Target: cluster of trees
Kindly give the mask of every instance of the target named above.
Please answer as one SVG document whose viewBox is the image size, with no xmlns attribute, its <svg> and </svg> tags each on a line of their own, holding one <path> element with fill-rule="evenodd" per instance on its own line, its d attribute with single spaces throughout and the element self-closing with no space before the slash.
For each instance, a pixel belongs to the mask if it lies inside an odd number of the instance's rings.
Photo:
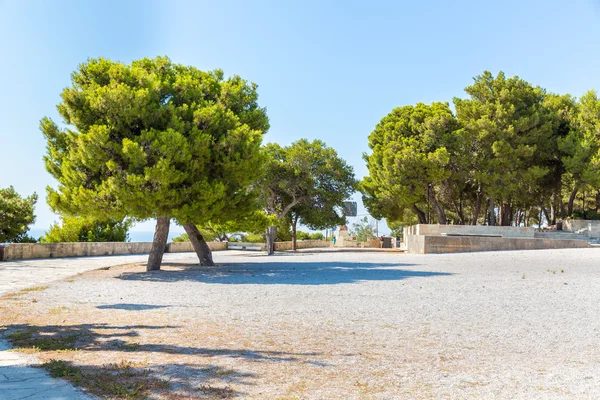
<svg viewBox="0 0 600 400">
<path fill-rule="evenodd" d="M 121 221 L 126 217 L 141 220 L 155 218 L 157 222 L 154 239 L 148 262 L 148 270 L 159 270 L 172 219 L 183 226 L 202 265 L 214 265 L 205 237 L 210 232 L 222 238 L 233 232 L 255 232 L 266 229 L 266 237 L 271 253 L 279 224 L 290 220 L 294 242 L 298 221 L 314 229 L 334 226 L 343 220 L 338 209 L 356 186 L 353 170 L 330 148 L 320 141 L 301 140 L 288 146 L 273 144 L 262 146 L 262 135 L 270 128 L 266 110 L 258 105 L 257 86 L 237 76 L 225 78 L 222 71 L 203 72 L 193 67 L 172 63 L 166 56 L 124 64 L 100 58 L 81 64 L 71 77 L 72 85 L 63 90 L 58 110 L 64 122 L 63 128 L 48 118 L 41 119 L 41 129 L 47 141 L 46 168 L 58 182 L 58 188 L 48 188 L 48 201 L 52 209 L 64 216 Z"/>
<path fill-rule="evenodd" d="M 396 108 L 381 120 L 369 137 L 370 154 L 365 154 L 369 175 L 360 184 L 364 203 L 372 215 L 378 218 L 385 217 L 391 226 L 414 223 L 514 225 L 518 226 L 546 222 L 552 226 L 559 219 L 584 213 L 588 218 L 597 213 L 600 206 L 600 100 L 593 90 L 578 99 L 568 95 L 552 94 L 517 77 L 507 78 L 501 71 L 496 77 L 486 71 L 465 89 L 468 99 L 454 98 L 454 112 L 447 103 L 420 104 Z"/>
</svg>

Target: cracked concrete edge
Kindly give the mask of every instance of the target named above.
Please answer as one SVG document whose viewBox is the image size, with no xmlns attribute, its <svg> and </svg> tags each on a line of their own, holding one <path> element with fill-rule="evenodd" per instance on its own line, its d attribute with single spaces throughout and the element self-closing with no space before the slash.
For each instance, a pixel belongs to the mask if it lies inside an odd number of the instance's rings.
<svg viewBox="0 0 600 400">
<path fill-rule="evenodd" d="M 97 398 L 89 394 L 65 380 L 57 378 L 51 378 L 47 371 L 42 368 L 33 366 L 41 364 L 39 360 L 33 356 L 10 351 L 12 348 L 9 343 L 0 335 L 0 373 L 5 379 L 0 381 L 0 398 L 8 400 L 23 400 L 27 399 L 32 400 L 93 400 Z M 27 382 L 27 387 L 20 387 L 16 388 L 7 386 L 21 382 Z M 9 394 L 4 393 L 1 393 L 6 390 Z"/>
</svg>

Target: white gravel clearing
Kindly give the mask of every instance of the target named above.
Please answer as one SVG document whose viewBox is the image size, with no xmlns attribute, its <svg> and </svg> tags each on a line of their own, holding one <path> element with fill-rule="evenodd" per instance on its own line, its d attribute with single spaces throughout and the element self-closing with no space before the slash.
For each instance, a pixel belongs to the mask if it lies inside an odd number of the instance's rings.
<svg viewBox="0 0 600 400">
<path fill-rule="evenodd" d="M 259 361 L 228 352 L 211 356 L 211 363 L 228 366 L 249 377 L 228 382 L 244 398 L 268 398 L 491 399 L 600 399 L 600 249 L 551 250 L 433 255 L 407 255 L 396 253 L 319 253 L 281 254 L 271 257 L 235 251 L 213 253 L 219 268 L 149 273 L 124 272 L 121 276 L 63 282 L 37 295 L 39 302 L 51 306 L 75 304 L 102 312 L 162 315 L 166 324 L 181 326 L 196 324 L 219 326 L 230 347 L 267 356 Z M 224 349 L 224 344 L 208 337 L 205 343 L 179 343 L 183 347 L 199 346 Z M 284 352 L 290 356 L 270 357 L 267 350 Z M 184 368 L 170 367 L 169 373 L 186 373 Z M 151 334 L 138 340 L 153 339 Z"/>
</svg>

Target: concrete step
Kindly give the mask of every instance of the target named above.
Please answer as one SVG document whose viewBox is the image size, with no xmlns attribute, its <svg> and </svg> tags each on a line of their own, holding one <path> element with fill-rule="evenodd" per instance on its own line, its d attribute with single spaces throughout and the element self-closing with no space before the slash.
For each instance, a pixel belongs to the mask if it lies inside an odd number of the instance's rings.
<svg viewBox="0 0 600 400">
<path fill-rule="evenodd" d="M 559 239 L 582 240 L 588 240 L 587 234 L 581 233 L 576 233 L 564 231 L 549 231 L 547 232 L 535 232 L 534 237 L 537 238 Z"/>
</svg>

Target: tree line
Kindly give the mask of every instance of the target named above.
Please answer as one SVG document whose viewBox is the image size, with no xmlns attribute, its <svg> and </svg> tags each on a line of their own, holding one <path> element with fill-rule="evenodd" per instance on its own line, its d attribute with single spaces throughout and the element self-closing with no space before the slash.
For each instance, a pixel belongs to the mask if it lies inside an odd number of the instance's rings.
<svg viewBox="0 0 600 400">
<path fill-rule="evenodd" d="M 364 203 L 373 216 L 387 219 L 391 226 L 416 223 L 512 225 L 517 226 L 546 223 L 553 225 L 559 220 L 569 217 L 597 218 L 600 205 L 600 101 L 595 91 L 590 91 L 579 98 L 551 93 L 516 76 L 508 79 L 502 71 L 495 76 L 486 71 L 474 79 L 473 84 L 465 88 L 468 98 L 453 98 L 454 111 L 448 103 L 417 104 L 395 108 L 379 122 L 369 137 L 370 154 L 363 155 L 370 173 L 360 184 Z"/>
</svg>

